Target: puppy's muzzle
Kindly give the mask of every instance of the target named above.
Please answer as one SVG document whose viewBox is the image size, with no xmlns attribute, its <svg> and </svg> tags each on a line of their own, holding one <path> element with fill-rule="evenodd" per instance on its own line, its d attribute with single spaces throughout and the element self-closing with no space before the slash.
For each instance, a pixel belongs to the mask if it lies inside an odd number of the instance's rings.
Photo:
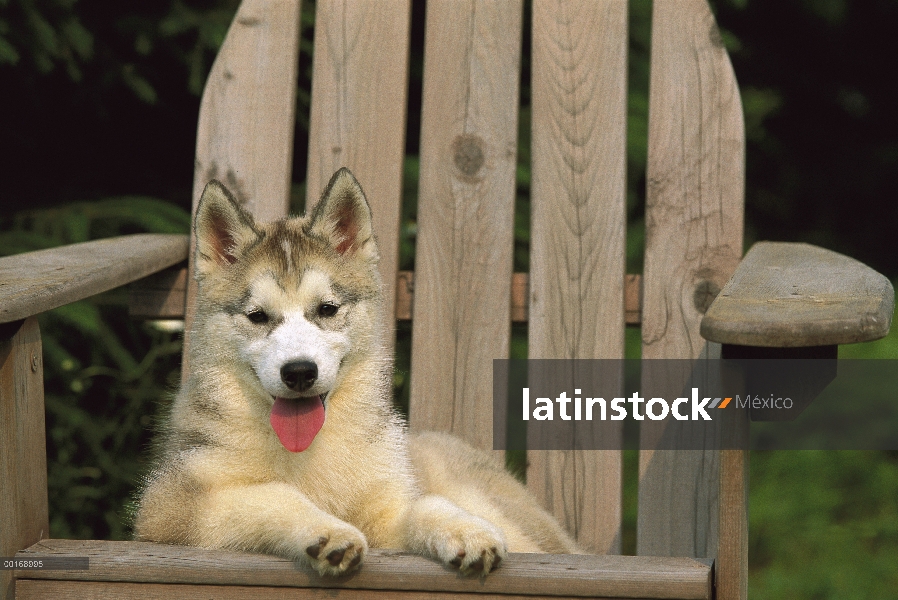
<svg viewBox="0 0 898 600">
<path fill-rule="evenodd" d="M 313 386 L 318 376 L 318 371 L 316 363 L 306 360 L 301 360 L 288 363 L 282 366 L 280 371 L 281 379 L 286 386 L 293 391 L 302 392 L 307 390 Z"/>
</svg>

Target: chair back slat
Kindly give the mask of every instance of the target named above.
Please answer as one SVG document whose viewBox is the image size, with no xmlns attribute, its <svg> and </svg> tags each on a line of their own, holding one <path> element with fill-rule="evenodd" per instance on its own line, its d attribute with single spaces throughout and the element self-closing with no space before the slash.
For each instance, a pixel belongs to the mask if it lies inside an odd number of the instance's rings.
<svg viewBox="0 0 898 600">
<path fill-rule="evenodd" d="M 730 277 L 742 254 L 744 163 L 744 131 L 739 90 L 715 21 L 706 0 L 674 0 L 654 3 L 650 91 L 642 352 L 643 359 L 690 359 L 719 357 L 719 346 L 706 343 L 699 335 L 699 322 L 706 307 Z M 718 503 L 728 501 L 720 496 L 720 451 L 643 451 L 640 458 L 639 508 L 637 550 L 644 555 L 717 556 Z M 657 423 L 642 421 L 641 432 L 644 442 L 659 434 Z M 651 396 L 650 382 L 643 382 L 642 391 L 647 398 Z"/>
<path fill-rule="evenodd" d="M 405 129 L 411 7 L 410 0 L 383 2 L 375 0 L 319 0 L 316 6 L 316 21 L 306 199 L 306 210 L 311 209 L 334 172 L 342 166 L 349 167 L 364 189 L 374 217 L 374 228 L 380 254 L 380 270 L 384 285 L 385 315 L 395 315 L 395 288 L 397 275 Z M 390 346 L 394 342 L 391 327 Z"/>
<path fill-rule="evenodd" d="M 529 330 L 529 357 L 562 359 L 624 358 L 624 321 L 627 47 L 627 3 L 617 0 L 535 1 L 533 15 L 532 101 L 532 207 Z M 532 451 L 528 453 L 528 486 L 585 547 L 604 554 L 621 552 L 621 451 Z M 611 421 L 601 434 L 621 439 L 622 425 Z M 573 397 L 575 384 L 583 384 L 582 376 L 569 382 L 568 394 Z M 577 422 L 571 422 L 571 436 L 577 436 Z"/>
<path fill-rule="evenodd" d="M 427 3 L 422 111 L 421 156 L 411 372 L 410 427 L 450 431 L 481 448 L 492 449 L 492 359 L 508 357 L 510 328 L 513 234 L 522 15 L 522 0 L 479 1 L 435 0 Z"/>
<path fill-rule="evenodd" d="M 293 0 L 243 0 L 212 68 L 202 98 L 198 125 L 193 198 L 194 213 L 205 184 L 213 177 L 221 180 L 258 221 L 271 221 L 288 213 L 292 166 L 298 48 L 300 29 L 300 2 Z M 195 282 L 191 276 L 188 282 L 185 315 L 185 342 L 182 376 L 187 373 L 189 361 L 189 334 L 194 310 Z M 189 258 L 191 273 L 193 268 L 195 241 L 192 240 Z"/>
</svg>

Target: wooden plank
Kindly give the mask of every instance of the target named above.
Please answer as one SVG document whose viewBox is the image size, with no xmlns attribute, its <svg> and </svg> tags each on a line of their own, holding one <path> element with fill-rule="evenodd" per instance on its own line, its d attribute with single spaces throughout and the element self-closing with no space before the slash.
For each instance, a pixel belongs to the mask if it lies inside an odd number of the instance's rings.
<svg viewBox="0 0 898 600">
<path fill-rule="evenodd" d="M 42 356 L 39 327 L 35 317 L 22 321 L 0 325 L 0 481 L 2 485 L 0 496 L 0 557 L 9 557 L 49 535 L 46 452 Z M 12 600 L 15 594 L 14 571 L 2 569 L 0 573 L 0 600 Z"/>
<path fill-rule="evenodd" d="M 187 254 L 187 236 L 166 234 L 137 234 L 92 241 L 0 258 L 0 323 L 15 321 L 124 285 L 184 260 Z"/>
<path fill-rule="evenodd" d="M 862 263 L 843 255 L 807 244 L 760 242 L 753 246 L 703 318 L 701 325 L 701 336 L 716 342 L 750 346 L 777 347 L 797 347 L 844 344 L 878 339 L 888 334 L 894 308 L 894 290 L 888 279 Z"/>
<path fill-rule="evenodd" d="M 379 268 L 384 285 L 384 308 L 386 316 L 394 313 L 398 265 L 407 97 L 411 5 L 410 0 L 383 2 L 376 0 L 319 0 L 316 5 L 315 41 L 307 180 L 306 210 L 311 210 L 334 172 L 344 166 L 350 169 L 361 184 L 372 210 L 374 230 L 380 254 Z M 390 327 L 389 342 L 391 348 L 395 340 Z"/>
<path fill-rule="evenodd" d="M 515 323 L 526 323 L 529 319 L 529 273 L 513 273 L 511 291 L 511 321 Z M 627 274 L 624 280 L 624 286 L 626 325 L 638 325 L 641 321 L 641 276 L 637 274 Z M 400 271 L 397 276 L 397 295 L 396 320 L 411 320 L 414 301 L 414 272 L 408 271 Z"/>
<path fill-rule="evenodd" d="M 625 311 L 625 321 L 627 325 L 640 325 L 642 320 L 642 292 L 642 276 L 637 274 L 628 274 L 625 278 L 624 289 Z"/>
<path fill-rule="evenodd" d="M 203 93 L 198 126 L 194 188 L 194 209 L 207 182 L 214 177 L 223 182 L 243 206 L 260 221 L 271 221 L 286 215 L 289 205 L 295 108 L 295 94 L 301 3 L 295 0 L 243 0 L 213 65 Z"/>
<path fill-rule="evenodd" d="M 130 287 L 128 304 L 130 317 L 140 319 L 184 319 L 188 275 L 186 268 L 164 270 L 163 271 L 138 281 Z"/>
<path fill-rule="evenodd" d="M 135 282 L 129 297 L 129 313 L 133 318 L 154 319 L 180 319 L 184 317 L 184 298 L 186 291 L 187 270 L 185 269 L 169 271 Z M 412 308 L 414 300 L 414 271 L 398 271 L 396 279 L 396 294 L 395 319 L 402 321 L 412 320 Z M 529 277 L 527 273 L 514 273 L 512 278 L 511 317 L 512 322 L 523 323 L 528 321 L 528 281 Z M 625 309 L 625 320 L 628 325 L 638 325 L 641 321 L 641 276 L 637 274 L 627 274 L 624 283 Z"/>
<path fill-rule="evenodd" d="M 574 599 L 570 596 L 544 596 L 486 593 L 455 593 L 389 590 L 385 591 L 361 590 L 342 590 L 315 588 L 302 589 L 278 587 L 195 585 L 110 582 L 69 582 L 46 580 L 19 580 L 16 599 L 23 600 L 52 598 L 59 600 L 90 598 L 97 600 L 117 600 L 121 598 L 141 598 L 145 600 L 166 600 L 173 598 L 188 600 L 321 600 L 333 598 L 352 600 L 390 600 L 394 598 L 424 600 L 457 600 L 467 598 L 474 600 L 537 600 L 551 598 L 555 600 Z M 594 597 L 595 600 L 619 600 L 607 597 Z"/>
<path fill-rule="evenodd" d="M 714 575 L 717 589 L 717 598 L 721 600 L 748 600 L 748 527 L 749 461 L 750 453 L 746 450 L 721 450 L 720 485 L 719 533 L 721 541 L 718 548 L 717 569 Z"/>
<path fill-rule="evenodd" d="M 293 133 L 301 4 L 300 0 L 244 0 L 240 5 L 208 77 L 201 102 L 198 127 L 193 190 L 193 208 L 194 214 L 203 189 L 210 179 L 218 179 L 224 183 L 242 205 L 260 221 L 270 221 L 287 215 L 289 204 L 293 149 Z M 195 280 L 189 277 L 182 374 L 187 372 L 189 360 L 189 338 L 195 299 Z M 193 271 L 195 241 L 191 240 L 189 270 Z"/>
<path fill-rule="evenodd" d="M 721 450 L 720 454 L 720 470 L 719 491 L 720 503 L 718 520 L 719 540 L 716 565 L 714 574 L 717 598 L 724 600 L 748 600 L 748 580 L 749 468 L 750 452 L 746 450 Z M 728 411 L 721 422 L 722 434 L 736 447 L 749 448 L 749 411 Z M 741 368 L 724 363 L 721 367 L 721 378 L 726 389 L 745 389 L 745 374 Z M 743 358 L 751 355 L 752 349 L 745 355 L 743 347 L 723 346 L 722 353 L 723 358 Z M 834 364 L 836 356 L 834 351 L 832 357 Z"/>
<path fill-rule="evenodd" d="M 714 19 L 705 0 L 674 0 L 654 3 L 650 92 L 643 320 L 643 359 L 719 357 L 719 346 L 706 344 L 698 334 L 701 316 L 736 267 L 742 251 L 744 168 L 744 131 L 738 87 Z M 639 512 L 637 550 L 640 554 L 689 556 L 717 549 L 718 504 L 738 499 L 719 499 L 719 451 L 642 452 L 640 459 Z M 658 434 L 657 424 L 644 422 L 641 433 L 649 439 Z M 741 544 L 740 539 L 727 539 L 720 543 Z M 643 384 L 643 396 L 652 393 Z"/>
<path fill-rule="evenodd" d="M 196 585 L 143 583 L 101 582 L 69 582 L 46 580 L 18 580 L 16 600 L 23 600 L 53 598 L 57 600 L 73 600 L 87 598 L 98 600 L 117 600 L 121 598 L 140 598 L 144 600 L 167 600 L 174 598 L 186 600 L 323 600 L 334 598 L 353 600 L 390 600 L 394 598 L 424 600 L 457 600 L 467 598 L 474 600 L 538 600 L 542 598 L 561 600 L 570 597 L 472 593 L 468 594 L 414 591 L 337 590 L 324 588 L 308 588 L 304 589 L 276 587 Z M 596 600 L 616 600 L 605 597 Z"/>
<path fill-rule="evenodd" d="M 492 359 L 507 357 L 509 347 L 518 103 L 522 16 L 522 0 L 501 0 L 485 3 L 468 0 L 440 0 L 427 3 L 423 96 L 414 325 L 412 340 L 410 420 L 411 428 L 450 431 L 483 449 L 492 449 Z"/>
<path fill-rule="evenodd" d="M 376 549 L 370 551 L 359 571 L 341 578 L 323 578 L 291 561 L 274 556 L 148 543 L 64 540 L 44 540 L 16 556 L 24 559 L 42 556 L 89 557 L 89 569 L 80 571 L 17 570 L 16 577 L 45 580 L 91 581 L 319 588 L 327 588 L 330 594 L 338 590 L 383 590 L 532 595 L 584 597 L 657 598 L 711 598 L 711 567 L 709 562 L 683 558 L 578 555 L 510 554 L 499 569 L 485 578 L 466 578 L 434 561 L 392 550 Z"/>
<path fill-rule="evenodd" d="M 533 14 L 532 107 L 532 205 L 529 358 L 624 358 L 624 323 L 627 42 L 627 4 L 618 0 L 535 1 Z M 622 464 L 621 451 L 554 451 L 528 453 L 528 488 L 574 533 L 582 546 L 598 553 L 620 553 Z M 622 440 L 622 424 L 609 422 L 601 434 Z M 622 390 L 622 371 L 618 385 Z"/>
<path fill-rule="evenodd" d="M 716 25 L 706 0 L 674 0 L 653 4 L 653 22 L 646 227 L 646 252 L 644 276 L 643 358 L 697 358 L 705 343 L 697 334 L 702 314 L 732 274 L 742 255 L 744 168 L 744 132 L 739 91 Z"/>
</svg>

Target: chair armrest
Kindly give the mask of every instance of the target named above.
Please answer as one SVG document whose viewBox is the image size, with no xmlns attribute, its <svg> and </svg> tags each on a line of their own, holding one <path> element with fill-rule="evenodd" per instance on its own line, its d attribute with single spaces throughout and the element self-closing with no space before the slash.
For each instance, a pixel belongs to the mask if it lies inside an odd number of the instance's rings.
<svg viewBox="0 0 898 600">
<path fill-rule="evenodd" d="M 726 344 L 767 347 L 799 347 L 833 345 L 876 340 L 888 334 L 894 308 L 894 290 L 888 279 L 860 262 L 840 254 L 806 244 L 761 242 L 751 248 L 729 281 L 708 309 L 701 323 L 700 333 L 707 340 Z"/>
<path fill-rule="evenodd" d="M 0 258 L 0 323 L 16 321 L 108 290 L 129 283 L 184 260 L 188 255 L 189 239 L 188 235 L 158 234 L 136 234 L 65 246 Z"/>
</svg>

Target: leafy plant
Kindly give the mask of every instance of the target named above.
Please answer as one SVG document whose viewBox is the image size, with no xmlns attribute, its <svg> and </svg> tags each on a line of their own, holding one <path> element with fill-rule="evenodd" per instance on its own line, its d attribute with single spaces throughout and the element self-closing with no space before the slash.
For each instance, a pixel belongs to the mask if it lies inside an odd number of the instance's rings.
<svg viewBox="0 0 898 600">
<path fill-rule="evenodd" d="M 143 470 L 144 452 L 155 414 L 165 402 L 169 391 L 178 383 L 181 345 L 179 335 L 128 318 L 125 291 L 117 290 L 55 309 L 39 316 L 43 344 L 47 433 L 50 534 L 57 537 L 74 538 L 128 539 L 124 507 Z M 0 225 L 0 256 L 121 234 L 138 232 L 187 233 L 190 219 L 189 213 L 167 202 L 145 197 L 123 197 L 65 205 L 57 208 L 20 212 Z"/>
</svg>

